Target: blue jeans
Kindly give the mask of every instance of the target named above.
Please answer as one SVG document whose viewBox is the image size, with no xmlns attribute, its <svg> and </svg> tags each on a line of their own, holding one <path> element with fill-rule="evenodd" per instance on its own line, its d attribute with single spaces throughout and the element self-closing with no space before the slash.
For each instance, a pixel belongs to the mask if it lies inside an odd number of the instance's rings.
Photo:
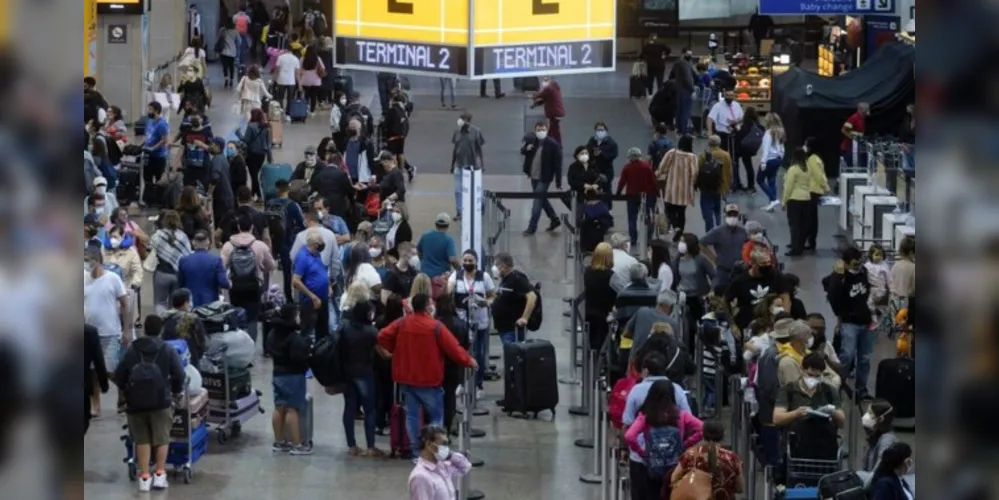
<svg viewBox="0 0 999 500">
<path fill-rule="evenodd" d="M 631 199 L 627 199 L 627 214 L 629 231 L 629 235 L 632 245 L 638 245 L 638 238 L 637 221 L 641 199 L 637 198 Z M 651 241 L 652 227 L 651 221 L 652 215 L 652 210 L 654 209 L 656 201 L 653 197 L 646 200 L 646 207 L 645 214 L 647 222 L 646 226 L 648 241 Z"/>
<path fill-rule="evenodd" d="M 454 193 L 456 212 L 458 216 L 462 216 L 462 190 L 463 174 L 461 168 L 455 167 L 454 170 Z"/>
<path fill-rule="evenodd" d="M 542 210 L 554 224 L 557 219 L 557 215 L 548 198 L 537 197 L 533 199 L 531 217 L 528 226 L 527 231 L 532 232 L 536 231 Z M 549 191 L 550 182 L 537 181 L 532 179 L 531 183 L 533 191 L 536 195 L 544 195 Z"/>
<path fill-rule="evenodd" d="M 525 340 L 526 330 L 524 329 L 518 329 L 514 331 L 499 332 L 499 336 L 503 345 L 510 344 L 517 342 L 522 342 Z"/>
<path fill-rule="evenodd" d="M 759 169 L 757 176 L 757 183 L 766 195 L 771 203 L 777 200 L 777 188 L 776 181 L 778 170 L 783 160 L 778 158 L 765 161 L 764 168 Z"/>
<path fill-rule="evenodd" d="M 765 465 L 776 466 L 780 464 L 783 454 L 780 447 L 782 434 L 782 429 L 771 425 L 761 425 L 759 438 L 763 456 L 759 460 Z"/>
<path fill-rule="evenodd" d="M 239 37 L 239 41 L 237 44 L 237 58 L 240 64 L 247 64 L 248 58 L 249 58 L 252 45 L 252 40 L 249 34 L 241 34 Z"/>
<path fill-rule="evenodd" d="M 406 411 L 406 428 L 412 448 L 413 457 L 418 457 L 420 452 L 419 439 L 420 417 L 422 413 L 421 407 L 426 410 L 430 418 L 430 422 L 425 423 L 429 425 L 443 425 L 443 404 L 444 390 L 440 387 L 417 387 L 406 385 L 401 385 Z M 367 408 L 365 411 L 367 417 Z"/>
<path fill-rule="evenodd" d="M 876 334 L 865 325 L 842 323 L 840 328 L 841 342 L 839 357 L 846 373 L 854 373 L 855 388 L 858 397 L 868 396 L 868 381 Z"/>
<path fill-rule="evenodd" d="M 348 381 L 344 388 L 344 399 L 345 403 L 342 419 L 348 447 L 356 447 L 355 428 L 355 421 L 357 409 L 360 405 L 364 413 L 364 429 L 367 448 L 375 447 L 375 421 L 376 417 L 375 402 L 375 393 L 373 377 L 369 375 Z"/>
<path fill-rule="evenodd" d="M 489 338 L 489 328 L 476 330 L 473 349 L 475 351 L 472 353 L 478 364 L 478 368 L 475 375 L 475 380 L 476 388 L 483 389 L 484 375 L 488 365 L 487 353 Z"/>
<path fill-rule="evenodd" d="M 676 118 L 676 124 L 677 133 L 681 135 L 687 133 L 691 116 L 693 98 L 690 94 L 682 91 L 678 91 L 677 99 Z"/>
<path fill-rule="evenodd" d="M 700 206 L 702 215 L 705 225 L 705 231 L 709 231 L 721 224 L 722 198 L 720 194 L 713 194 L 701 192 L 700 197 Z"/>
</svg>

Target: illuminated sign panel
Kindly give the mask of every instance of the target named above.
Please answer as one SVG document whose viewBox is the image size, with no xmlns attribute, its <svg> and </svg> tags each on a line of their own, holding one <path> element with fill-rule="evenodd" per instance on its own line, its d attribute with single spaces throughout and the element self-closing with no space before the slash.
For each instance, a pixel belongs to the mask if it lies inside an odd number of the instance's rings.
<svg viewBox="0 0 999 500">
<path fill-rule="evenodd" d="M 522 45 L 508 45 L 476 48 L 475 76 L 533 73 L 561 73 L 584 72 L 595 70 L 614 70 L 613 43 L 595 42 L 575 42 Z"/>
<path fill-rule="evenodd" d="M 143 14 L 144 4 L 143 0 L 96 0 L 97 8 L 97 12 L 103 14 Z"/>
<path fill-rule="evenodd" d="M 468 75 L 469 14 L 467 1 L 455 0 L 347 0 L 336 2 L 334 6 L 337 65 L 349 68 L 420 73 Z"/>
</svg>

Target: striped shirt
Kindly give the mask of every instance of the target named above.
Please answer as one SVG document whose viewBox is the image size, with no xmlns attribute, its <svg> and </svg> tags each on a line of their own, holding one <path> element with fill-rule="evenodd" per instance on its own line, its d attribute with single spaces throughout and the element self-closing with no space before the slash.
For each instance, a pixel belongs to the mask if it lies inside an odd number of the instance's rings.
<svg viewBox="0 0 999 500">
<path fill-rule="evenodd" d="M 695 183 L 698 171 L 698 157 L 694 154 L 673 149 L 666 153 L 656 172 L 657 178 L 660 182 L 665 182 L 664 193 L 664 202 L 673 205 L 689 206 L 693 205 L 695 197 Z"/>
<path fill-rule="evenodd" d="M 178 229 L 173 231 L 173 237 L 172 242 L 167 229 L 160 229 L 155 232 L 151 239 L 151 247 L 155 251 L 159 263 L 167 265 L 176 271 L 180 257 L 188 255 L 192 252 L 190 243 L 186 235 L 183 231 Z"/>
</svg>

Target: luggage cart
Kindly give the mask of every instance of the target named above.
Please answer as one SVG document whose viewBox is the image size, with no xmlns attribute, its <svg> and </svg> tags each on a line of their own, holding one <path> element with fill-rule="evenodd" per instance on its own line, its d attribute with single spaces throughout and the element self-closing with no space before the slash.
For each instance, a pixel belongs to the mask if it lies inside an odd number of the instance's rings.
<svg viewBox="0 0 999 500">
<path fill-rule="evenodd" d="M 225 349 L 221 351 L 220 361 L 215 365 L 220 370 L 214 373 L 208 372 L 202 372 L 203 384 L 209 395 L 207 422 L 216 433 L 218 444 L 225 444 L 230 437 L 234 438 L 240 435 L 244 424 L 256 415 L 266 413 L 260 404 L 261 392 L 257 390 L 250 388 L 248 395 L 234 399 L 232 396 L 235 383 L 232 379 L 225 353 Z M 221 390 L 222 398 L 215 397 Z"/>
<path fill-rule="evenodd" d="M 793 456 L 789 443 L 786 447 L 787 452 L 786 461 L 786 485 L 788 489 L 811 487 L 817 486 L 818 482 L 822 477 L 839 472 L 843 469 L 842 451 L 837 452 L 837 457 L 829 459 L 803 458 Z"/>
<path fill-rule="evenodd" d="M 184 385 L 184 393 L 179 399 L 179 403 L 175 402 L 173 419 L 175 423 L 180 419 L 183 423 L 183 436 L 178 438 L 171 437 L 168 447 L 167 464 L 173 466 L 172 475 L 182 474 L 182 479 L 185 484 L 189 484 L 193 480 L 194 474 L 194 466 L 207 451 L 208 431 L 207 426 L 203 420 L 200 425 L 194 426 L 195 414 L 192 410 L 188 394 L 189 378 Z M 120 438 L 126 448 L 126 455 L 123 461 L 126 465 L 129 481 L 135 481 L 138 477 L 138 467 L 136 460 L 135 444 L 127 424 L 122 427 L 125 432 Z"/>
</svg>

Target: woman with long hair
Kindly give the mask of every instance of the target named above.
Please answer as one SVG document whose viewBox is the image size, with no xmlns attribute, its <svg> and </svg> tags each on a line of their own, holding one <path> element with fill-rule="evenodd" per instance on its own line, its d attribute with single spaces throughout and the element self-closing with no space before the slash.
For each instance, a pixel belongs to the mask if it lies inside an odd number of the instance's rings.
<svg viewBox="0 0 999 500">
<path fill-rule="evenodd" d="M 782 201 L 783 208 L 787 213 L 787 217 L 790 234 L 790 247 L 785 256 L 799 256 L 803 253 L 810 223 L 809 216 L 812 205 L 809 175 L 806 171 L 806 164 L 807 160 L 805 150 L 799 147 L 795 149 L 791 156 L 791 160 L 785 177 Z"/>
<path fill-rule="evenodd" d="M 375 313 L 371 302 L 372 292 L 362 281 L 355 281 L 348 288 L 341 306 L 344 311 L 341 322 L 341 339 L 345 362 L 344 366 L 347 382 L 344 387 L 344 409 L 342 418 L 350 456 L 382 457 L 384 452 L 375 447 L 376 415 L 375 372 L 373 361 L 378 332 L 374 325 Z M 363 411 L 364 432 L 367 448 L 363 452 L 357 445 L 354 432 L 355 420 L 359 406 Z"/>
<path fill-rule="evenodd" d="M 742 145 L 744 139 L 752 132 L 754 128 L 763 129 L 759 116 L 755 108 L 747 105 L 738 130 L 733 134 L 734 152 L 732 152 L 733 183 L 736 187 L 743 185 L 739 180 L 739 163 L 741 162 L 745 172 L 745 191 L 749 193 L 755 193 L 754 180 L 756 176 L 755 170 L 753 164 L 753 159 L 756 155 L 757 151 L 753 150 L 746 150 Z"/>
<path fill-rule="evenodd" d="M 306 48 L 300 71 L 299 81 L 307 99 L 308 99 L 310 108 L 310 114 L 314 114 L 318 104 L 322 90 L 322 79 L 326 74 L 326 68 L 319 56 L 315 45 L 309 44 Z"/>
<path fill-rule="evenodd" d="M 677 255 L 672 265 L 676 283 L 676 291 L 686 295 L 686 319 L 687 323 L 685 345 L 692 346 L 699 320 L 705 314 L 704 301 L 711 291 L 711 284 L 714 279 L 716 272 L 714 265 L 701 251 L 698 238 L 690 233 L 685 233 L 677 246 Z"/>
<path fill-rule="evenodd" d="M 157 263 L 153 278 L 153 296 L 157 315 L 161 315 L 171 308 L 170 297 L 174 290 L 178 289 L 177 280 L 177 268 L 180 258 L 192 253 L 190 241 L 182 226 L 181 217 L 177 211 L 171 210 L 165 210 L 159 216 L 159 227 L 154 233 L 150 241 L 151 248 L 156 254 Z"/>
<path fill-rule="evenodd" d="M 192 240 L 196 232 L 201 230 L 208 231 L 210 227 L 210 218 L 203 205 L 199 194 L 194 186 L 187 186 L 182 189 L 175 209 L 181 221 L 181 227 L 188 240 Z"/>
<path fill-rule="evenodd" d="M 375 350 L 378 356 L 374 357 L 376 410 L 375 418 L 376 426 L 376 433 L 383 436 L 388 435 L 390 411 L 394 402 L 394 382 L 392 376 L 392 355 L 376 344 Z M 403 298 L 399 295 L 393 293 L 386 298 L 381 313 L 376 320 L 376 327 L 380 330 L 388 326 L 395 321 L 405 316 Z"/>
<path fill-rule="evenodd" d="M 410 296 L 403 300 L 405 313 L 408 315 L 413 313 L 411 302 L 412 298 L 419 294 L 423 294 L 432 297 L 432 281 L 430 277 L 424 273 L 419 273 L 414 279 L 410 291 Z M 431 303 L 428 307 L 428 311 L 433 317 L 436 312 L 434 304 Z"/>
<path fill-rule="evenodd" d="M 266 84 L 261 77 L 261 71 L 259 65 L 251 65 L 247 70 L 246 74 L 241 78 L 236 86 L 236 92 L 240 100 L 240 115 L 245 118 L 249 118 L 251 110 L 257 109 L 261 109 L 265 100 L 270 101 L 273 97 L 267 88 Z"/>
<path fill-rule="evenodd" d="M 237 130 L 237 136 L 246 146 L 246 164 L 249 171 L 253 193 L 254 201 L 263 196 L 259 180 L 259 174 L 265 162 L 269 161 L 272 155 L 271 130 L 265 114 L 262 109 L 256 108 L 250 111 L 250 120 L 244 132 Z"/>
<path fill-rule="evenodd" d="M 760 150 L 761 154 L 761 165 L 756 177 L 756 181 L 768 198 L 769 202 L 763 209 L 769 212 L 773 211 L 779 203 L 776 180 L 779 168 L 783 161 L 784 153 L 784 144 L 786 136 L 782 121 L 776 112 L 767 113 L 764 123 L 766 129 Z M 747 118 L 749 113 L 747 110 Z"/>
<path fill-rule="evenodd" d="M 372 297 L 379 297 L 382 285 L 380 276 L 377 271 L 371 263 L 372 258 L 369 251 L 369 248 L 366 242 L 354 242 L 350 248 L 350 256 L 349 263 L 345 271 L 345 284 L 349 290 L 352 285 L 356 283 L 362 283 L 368 288 Z M 349 298 L 346 291 L 340 302 L 342 311 L 346 311 L 345 305 L 347 305 Z"/>
<path fill-rule="evenodd" d="M 805 140 L 803 149 L 807 156 L 805 169 L 808 174 L 810 195 L 810 204 L 807 219 L 807 227 L 804 237 L 804 250 L 815 250 L 816 242 L 818 231 L 818 210 L 822 196 L 831 191 L 823 161 L 818 153 L 818 141 L 814 137 L 810 137 Z"/>
<path fill-rule="evenodd" d="M 670 252 L 670 244 L 664 240 L 658 239 L 650 242 L 651 277 L 658 280 L 660 284 L 658 289 L 661 291 L 673 288 L 674 276 L 671 266 L 672 260 Z"/>
<path fill-rule="evenodd" d="M 718 421 L 704 422 L 703 429 L 703 442 L 686 450 L 680 457 L 680 462 L 671 475 L 670 484 L 675 485 L 695 469 L 703 471 L 711 475 L 712 495 L 712 500 L 733 500 L 740 494 L 744 492 L 745 482 L 743 475 L 743 463 L 739 456 L 723 446 L 725 427 Z"/>
</svg>

